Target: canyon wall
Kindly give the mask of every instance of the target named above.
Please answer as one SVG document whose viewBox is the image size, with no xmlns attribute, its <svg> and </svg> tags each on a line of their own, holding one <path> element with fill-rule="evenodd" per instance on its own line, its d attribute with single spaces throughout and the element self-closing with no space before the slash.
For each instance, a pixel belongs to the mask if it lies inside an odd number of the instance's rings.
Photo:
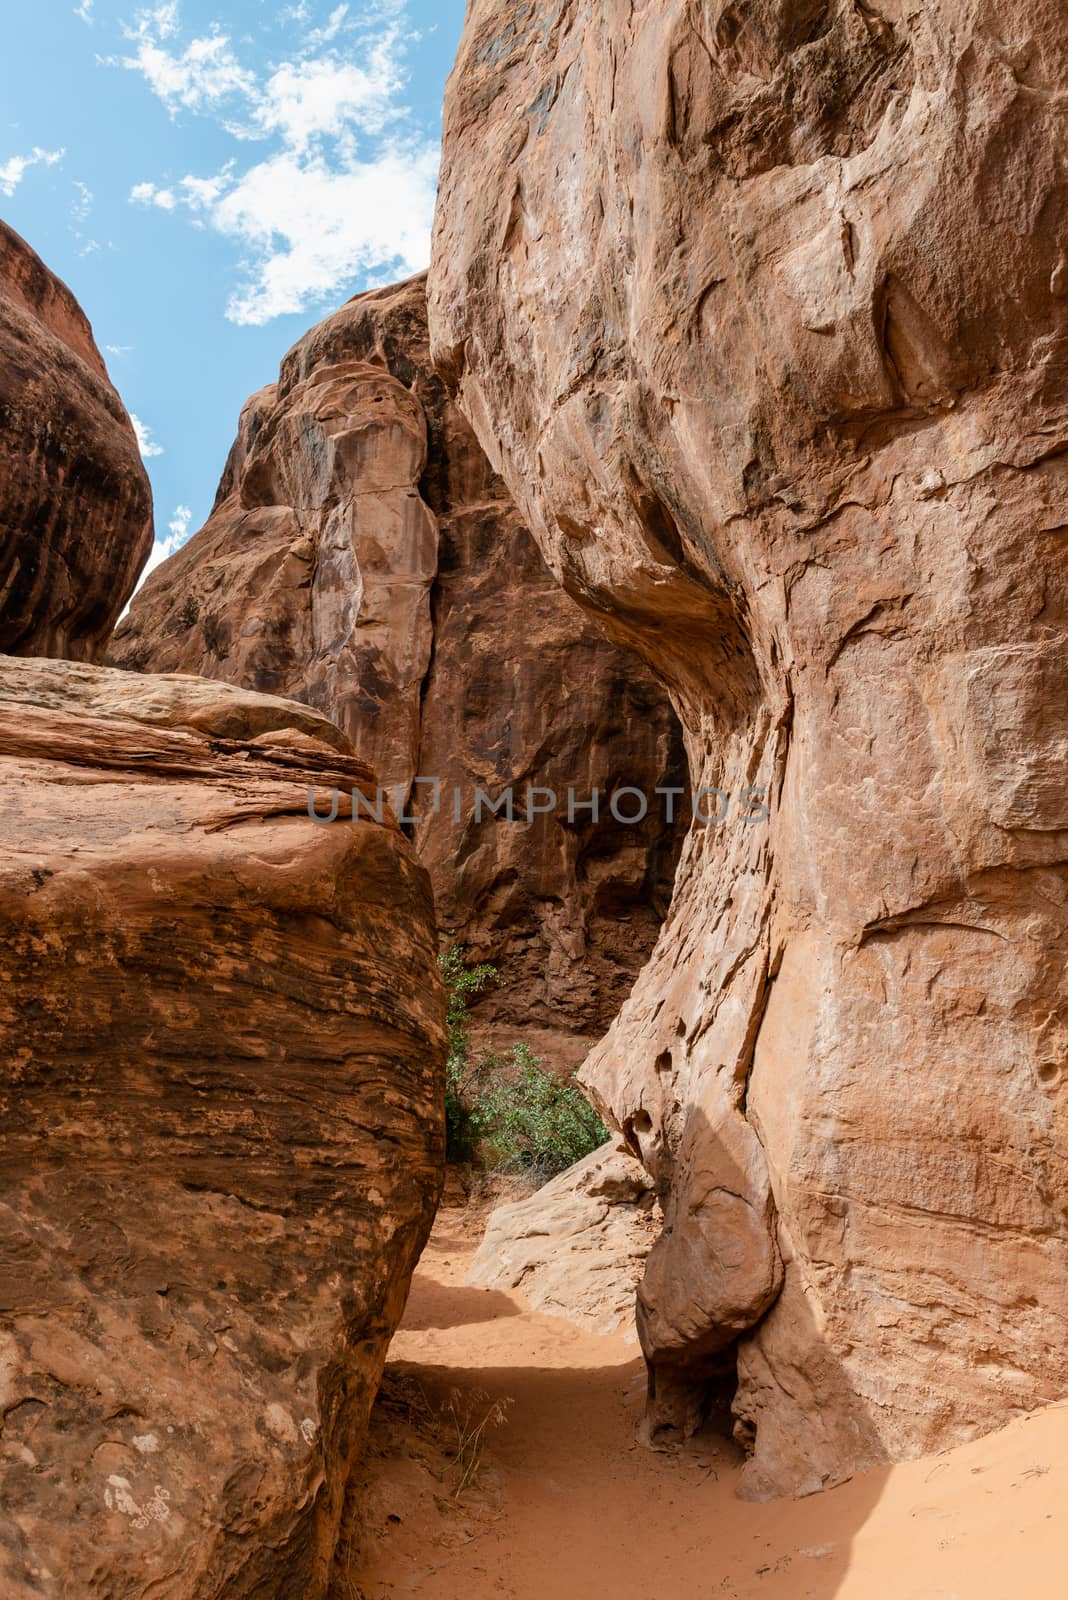
<svg viewBox="0 0 1068 1600">
<path fill-rule="evenodd" d="M 128 670 L 189 671 L 300 699 L 324 711 L 344 730 L 409 817 L 418 855 L 432 875 L 440 926 L 501 971 L 502 986 L 488 989 L 477 1009 L 478 1033 L 506 1041 L 522 1035 L 559 1064 L 575 1065 L 615 1016 L 653 944 L 671 892 L 679 829 L 668 826 L 655 787 L 685 783 L 681 732 L 663 689 L 638 660 L 610 644 L 553 580 L 506 491 L 430 363 L 424 277 L 358 297 L 308 333 L 283 360 L 278 381 L 248 401 L 209 523 L 149 579 L 117 633 L 109 659 Z M 612 818 L 608 796 L 622 786 L 640 787 L 650 799 L 649 817 L 633 827 Z M 510 786 L 516 794 L 513 820 L 475 805 L 476 787 L 496 800 Z M 566 810 L 569 787 L 580 805 L 601 790 L 601 814 Z M 555 808 L 537 790 L 556 792 Z"/>
<path fill-rule="evenodd" d="M 152 546 L 152 495 L 130 419 L 110 382 L 86 318 L 70 292 L 17 234 L 0 222 L 0 653 L 98 660 Z"/>
<path fill-rule="evenodd" d="M 527 0 L 511 8 L 473 0 L 450 92 L 430 305 L 434 356 L 564 588 L 663 677 L 683 719 L 693 783 L 731 796 L 725 819 L 689 835 L 669 920 L 631 999 L 584 1071 L 592 1091 L 659 1183 L 666 1223 L 639 1290 L 639 1328 L 650 1371 L 649 1434 L 660 1438 L 693 1427 L 711 1384 L 729 1382 L 752 1495 L 816 1488 L 861 1465 L 943 1447 L 1068 1391 L 1065 957 L 1068 950 L 1067 595 L 1068 589 L 1068 152 L 1060 106 L 1068 65 L 1062 8 L 1048 0 L 936 4 L 690 0 Z"/>
</svg>

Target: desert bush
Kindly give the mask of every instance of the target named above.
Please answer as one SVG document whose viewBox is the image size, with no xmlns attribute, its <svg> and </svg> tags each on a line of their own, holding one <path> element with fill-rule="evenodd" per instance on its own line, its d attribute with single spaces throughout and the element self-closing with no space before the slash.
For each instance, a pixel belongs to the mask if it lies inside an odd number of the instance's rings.
<svg viewBox="0 0 1068 1600">
<path fill-rule="evenodd" d="M 453 1438 L 448 1453 L 454 1462 L 454 1478 L 453 1497 L 459 1500 L 465 1489 L 476 1483 L 482 1468 L 487 1430 L 505 1425 L 512 1398 L 493 1399 L 482 1391 L 466 1392 L 458 1388 L 452 1388 L 441 1416 L 446 1418 Z"/>
<path fill-rule="evenodd" d="M 545 1181 L 575 1163 L 609 1139 L 609 1130 L 584 1096 L 574 1075 L 562 1080 L 544 1065 L 527 1044 L 517 1041 L 506 1056 L 488 1058 L 484 1075 L 479 1079 L 472 1111 L 473 1122 L 486 1148 L 489 1164 L 498 1171 L 527 1173 Z"/>
<path fill-rule="evenodd" d="M 468 1015 L 468 1001 L 500 976 L 489 962 L 469 967 L 459 946 L 444 947 L 439 958 L 447 989 L 448 1054 L 446 1080 L 447 1157 L 454 1162 L 480 1161 L 494 1171 L 526 1174 L 544 1181 L 567 1168 L 606 1141 L 610 1132 L 584 1096 L 573 1074 L 563 1079 L 547 1067 L 526 1043 L 517 1040 L 504 1055 L 483 1050 L 473 1060 Z"/>
</svg>

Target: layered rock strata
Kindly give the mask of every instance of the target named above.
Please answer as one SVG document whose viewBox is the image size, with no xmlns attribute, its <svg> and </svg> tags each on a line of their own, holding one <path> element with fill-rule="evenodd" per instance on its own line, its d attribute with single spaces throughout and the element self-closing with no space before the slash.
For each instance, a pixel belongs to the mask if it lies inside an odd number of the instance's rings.
<svg viewBox="0 0 1068 1600">
<path fill-rule="evenodd" d="M 377 780 L 326 718 L 307 707 L 187 677 L 144 677 L 73 663 L 0 658 L 0 1110 L 4 1132 L 0 1208 L 0 1591 L 11 1600 L 97 1596 L 111 1600 L 247 1600 L 268 1595 L 324 1596 L 349 1473 L 441 1185 L 443 1016 L 429 882 L 395 822 L 350 821 L 352 791 L 371 792 Z M 341 820 L 327 828 L 308 820 L 309 788 L 325 813 L 331 791 L 340 791 Z"/>
</svg>

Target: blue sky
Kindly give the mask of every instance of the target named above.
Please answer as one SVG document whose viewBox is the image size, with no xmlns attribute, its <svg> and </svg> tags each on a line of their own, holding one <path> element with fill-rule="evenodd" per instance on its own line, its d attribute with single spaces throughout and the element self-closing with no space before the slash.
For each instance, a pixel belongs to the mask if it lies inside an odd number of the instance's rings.
<svg viewBox="0 0 1068 1600">
<path fill-rule="evenodd" d="M 157 561 L 205 521 L 244 399 L 275 376 L 283 353 L 308 327 L 356 291 L 405 276 L 426 266 L 438 158 L 442 96 L 463 23 L 464 0 L 159 0 L 144 7 L 124 0 L 32 0 L 5 8 L 0 74 L 0 213 L 71 287 L 89 316 L 113 379 L 138 424 L 156 501 Z"/>
</svg>

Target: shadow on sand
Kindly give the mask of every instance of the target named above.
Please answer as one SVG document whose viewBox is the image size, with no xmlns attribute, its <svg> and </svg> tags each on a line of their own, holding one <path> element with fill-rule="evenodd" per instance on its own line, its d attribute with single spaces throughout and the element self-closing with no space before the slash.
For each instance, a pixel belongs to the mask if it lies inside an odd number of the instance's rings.
<svg viewBox="0 0 1068 1600">
<path fill-rule="evenodd" d="M 558 1319 L 531 1313 L 509 1295 L 434 1281 L 426 1261 L 404 1321 L 407 1335 L 448 1324 L 466 1332 L 449 1343 L 448 1356 L 462 1361 L 418 1360 L 418 1340 L 405 1340 L 405 1360 L 391 1361 L 389 1371 L 418 1380 L 430 1397 L 456 1392 L 507 1403 L 507 1421 L 486 1439 L 487 1470 L 493 1486 L 492 1509 L 479 1506 L 480 1484 L 465 1494 L 463 1538 L 450 1536 L 447 1508 L 440 1525 L 407 1527 L 359 1578 L 359 1592 L 372 1600 L 393 1591 L 390 1562 L 426 1560 L 427 1594 L 438 1600 L 589 1600 L 608 1595 L 618 1600 L 836 1600 L 849 1567 L 852 1538 L 881 1496 L 886 1471 L 872 1471 L 816 1496 L 754 1503 L 736 1497 L 742 1457 L 732 1440 L 709 1425 L 685 1446 L 657 1453 L 636 1442 L 646 1383 L 644 1361 L 620 1339 L 584 1334 Z M 492 1366 L 480 1362 L 479 1323 L 492 1350 Z"/>
</svg>

